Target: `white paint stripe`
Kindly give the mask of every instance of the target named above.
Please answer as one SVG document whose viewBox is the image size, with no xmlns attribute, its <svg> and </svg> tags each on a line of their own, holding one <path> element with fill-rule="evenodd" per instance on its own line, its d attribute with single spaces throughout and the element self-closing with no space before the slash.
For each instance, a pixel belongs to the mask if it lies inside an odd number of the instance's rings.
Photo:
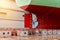
<svg viewBox="0 0 60 40">
<path fill-rule="evenodd" d="M 5 20 L 0 20 L 0 28 L 24 28 L 24 21 L 17 21 Z"/>
</svg>

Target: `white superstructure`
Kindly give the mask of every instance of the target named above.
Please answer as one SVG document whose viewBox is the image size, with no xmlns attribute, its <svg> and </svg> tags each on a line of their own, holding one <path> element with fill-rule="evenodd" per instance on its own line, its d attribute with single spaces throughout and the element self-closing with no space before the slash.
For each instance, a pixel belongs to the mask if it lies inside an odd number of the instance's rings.
<svg viewBox="0 0 60 40">
<path fill-rule="evenodd" d="M 26 25 L 28 24 L 25 24 L 25 17 L 26 15 L 24 14 L 30 14 L 30 13 L 22 9 L 17 6 L 15 0 L 0 0 L 0 37 L 4 37 L 3 36 L 5 37 L 17 35 L 19 34 L 23 36 L 25 35 L 26 37 L 28 33 L 28 29 L 27 31 L 25 27 L 25 25 Z M 32 16 L 31 20 L 32 20 L 31 24 L 32 26 L 30 27 L 35 28 L 36 28 L 38 24 L 38 22 L 35 14 L 32 14 L 31 18 Z M 21 27 L 23 29 L 25 29 L 24 31 L 21 30 L 20 32 Z M 28 16 L 27 19 L 29 18 Z M 24 17 L 24 15 L 25 15 L 25 16 Z M 27 20 L 27 22 L 28 22 L 28 21 Z M 28 27 L 29 27 L 30 26 L 28 26 Z M 19 32 L 18 33 L 18 31 L 19 31 Z M 21 33 L 22 34 L 20 34 L 20 33 Z M 24 35 L 24 33 L 25 33 L 25 34 Z"/>
</svg>

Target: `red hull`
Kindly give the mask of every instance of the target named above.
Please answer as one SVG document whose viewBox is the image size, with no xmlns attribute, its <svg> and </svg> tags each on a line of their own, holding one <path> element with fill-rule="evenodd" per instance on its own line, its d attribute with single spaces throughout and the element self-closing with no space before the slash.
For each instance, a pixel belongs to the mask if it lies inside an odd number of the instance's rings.
<svg viewBox="0 0 60 40">
<path fill-rule="evenodd" d="M 30 11 L 31 12 L 36 14 L 38 18 L 39 24 L 40 25 L 36 28 L 45 29 L 60 29 L 60 8 L 53 7 L 41 6 L 33 5 L 29 5 L 29 6 L 26 10 Z M 23 9 L 27 7 L 28 6 L 24 6 L 20 8 L 24 8 Z"/>
</svg>

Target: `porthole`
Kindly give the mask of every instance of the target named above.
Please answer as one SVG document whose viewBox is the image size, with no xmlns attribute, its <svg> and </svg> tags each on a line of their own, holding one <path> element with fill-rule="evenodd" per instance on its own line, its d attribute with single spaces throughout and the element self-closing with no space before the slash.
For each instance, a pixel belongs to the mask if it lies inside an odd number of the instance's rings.
<svg viewBox="0 0 60 40">
<path fill-rule="evenodd" d="M 23 33 L 26 34 L 26 32 Z"/>
<path fill-rule="evenodd" d="M 9 32 L 6 33 L 9 34 Z"/>
<path fill-rule="evenodd" d="M 2 34 L 5 35 L 5 33 Z"/>
<path fill-rule="evenodd" d="M 24 18 L 24 15 L 23 16 Z"/>
</svg>

